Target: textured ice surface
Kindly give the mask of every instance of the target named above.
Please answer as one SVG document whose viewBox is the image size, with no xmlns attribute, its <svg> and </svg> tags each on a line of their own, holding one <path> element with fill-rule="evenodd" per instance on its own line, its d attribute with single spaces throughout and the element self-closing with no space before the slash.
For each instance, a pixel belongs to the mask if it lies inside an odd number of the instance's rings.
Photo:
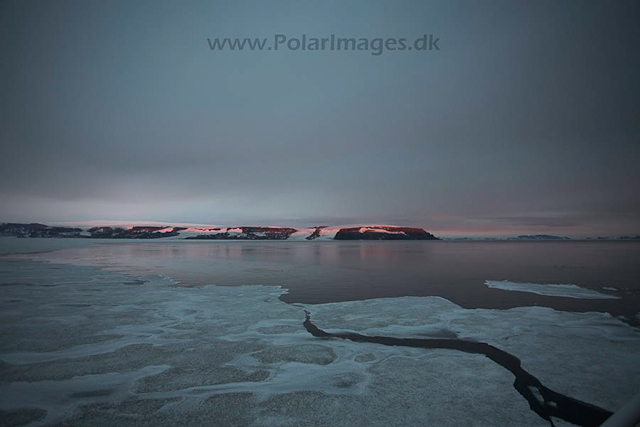
<svg viewBox="0 0 640 427">
<path fill-rule="evenodd" d="M 286 290 L 265 286 L 177 288 L 169 278 L 154 276 L 137 277 L 81 266 L 66 266 L 0 259 L 0 418 L 39 425 L 61 422 L 71 425 L 247 425 L 336 426 L 415 425 L 498 425 L 547 426 L 512 387 L 513 375 L 483 356 L 447 350 L 427 350 L 313 338 L 303 329 L 304 308 L 309 309 L 317 326 L 330 331 L 345 330 L 400 337 L 456 337 L 488 342 L 521 358 L 525 368 L 555 390 L 614 411 L 640 388 L 640 337 L 637 330 L 605 314 L 557 312 L 547 308 L 520 308 L 509 310 L 467 310 L 441 298 L 400 298 L 301 306 L 284 304 L 278 297 Z"/>
<path fill-rule="evenodd" d="M 492 281 L 486 280 L 485 285 L 491 288 L 495 288 L 504 290 L 526 292 L 542 295 L 586 299 L 620 299 L 617 296 L 598 292 L 594 290 L 587 289 L 571 284 L 545 284 L 523 283 L 519 283 L 507 281 Z M 606 290 L 616 290 L 612 288 L 602 288 Z"/>
</svg>

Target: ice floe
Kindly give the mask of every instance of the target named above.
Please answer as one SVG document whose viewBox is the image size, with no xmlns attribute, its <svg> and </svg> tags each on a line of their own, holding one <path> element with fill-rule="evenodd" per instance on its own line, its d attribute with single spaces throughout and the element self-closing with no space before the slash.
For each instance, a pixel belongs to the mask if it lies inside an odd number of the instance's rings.
<svg viewBox="0 0 640 427">
<path fill-rule="evenodd" d="M 541 295 L 563 297 L 583 299 L 619 299 L 619 297 L 614 295 L 602 293 L 594 290 L 588 289 L 571 284 L 547 284 L 521 283 L 506 281 L 492 281 L 488 280 L 484 282 L 487 287 L 511 291 L 527 292 Z M 614 290 L 613 288 L 603 288 L 601 289 Z"/>
</svg>

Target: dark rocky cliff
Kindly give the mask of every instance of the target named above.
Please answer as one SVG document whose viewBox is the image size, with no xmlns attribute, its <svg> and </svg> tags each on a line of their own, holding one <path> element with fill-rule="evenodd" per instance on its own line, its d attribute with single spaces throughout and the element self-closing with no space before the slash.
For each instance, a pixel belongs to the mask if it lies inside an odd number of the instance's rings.
<svg viewBox="0 0 640 427">
<path fill-rule="evenodd" d="M 393 226 L 368 226 L 364 227 L 341 228 L 336 235 L 334 240 L 439 240 L 438 238 L 421 228 L 395 227 Z"/>
</svg>

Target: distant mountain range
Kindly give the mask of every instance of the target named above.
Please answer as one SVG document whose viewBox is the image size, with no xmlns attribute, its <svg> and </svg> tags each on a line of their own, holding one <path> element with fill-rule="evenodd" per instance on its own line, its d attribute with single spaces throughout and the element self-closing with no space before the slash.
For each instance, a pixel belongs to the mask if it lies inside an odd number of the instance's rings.
<svg viewBox="0 0 640 427">
<path fill-rule="evenodd" d="M 0 236 L 14 236 L 26 238 L 77 238 L 112 239 L 158 239 L 223 240 L 399 240 L 441 240 L 422 228 L 416 228 L 386 225 L 369 225 L 333 227 L 325 226 L 317 226 L 299 229 L 288 227 L 264 226 L 245 226 L 229 227 L 197 226 L 186 224 L 182 226 L 171 226 L 119 225 L 83 227 L 54 226 L 38 223 L 0 223 Z M 451 237 L 444 240 L 472 241 L 481 240 L 506 240 L 515 241 L 538 240 L 574 240 L 568 237 L 543 234 L 538 234 L 504 238 L 476 237 Z M 640 236 L 632 236 L 586 238 L 586 240 L 640 240 Z"/>
<path fill-rule="evenodd" d="M 572 240 L 568 237 L 564 237 L 552 235 L 541 234 L 539 235 L 521 235 L 517 237 L 507 239 L 510 240 Z"/>
<path fill-rule="evenodd" d="M 573 240 L 572 238 L 566 237 L 550 235 L 543 234 L 541 235 L 521 235 L 517 237 L 512 238 L 508 238 L 508 240 Z M 605 237 L 599 237 L 595 238 L 589 237 L 585 238 L 584 240 L 640 240 L 640 236 L 622 236 L 613 238 Z"/>
<path fill-rule="evenodd" d="M 120 227 L 105 226 L 86 228 L 50 226 L 38 223 L 23 224 L 19 223 L 1 223 L 0 228 L 0 236 L 14 236 L 26 238 L 88 238 L 111 239 L 142 239 L 173 238 L 201 240 L 439 240 L 437 237 L 421 228 L 416 228 L 381 225 L 371 225 L 340 227 L 317 226 L 303 229 L 283 227 L 257 226 L 221 227 L 185 227 L 163 226 L 142 226 Z"/>
</svg>

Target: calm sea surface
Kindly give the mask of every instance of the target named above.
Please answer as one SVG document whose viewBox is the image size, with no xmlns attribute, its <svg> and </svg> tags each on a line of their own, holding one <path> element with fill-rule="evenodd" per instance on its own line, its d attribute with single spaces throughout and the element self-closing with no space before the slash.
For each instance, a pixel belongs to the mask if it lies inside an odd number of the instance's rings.
<svg viewBox="0 0 640 427">
<path fill-rule="evenodd" d="M 56 263 L 100 266 L 134 275 L 161 274 L 180 282 L 180 286 L 199 286 L 211 284 L 228 286 L 257 284 L 281 286 L 290 290 L 282 299 L 287 302 L 322 303 L 388 297 L 417 296 L 441 296 L 465 308 L 506 308 L 537 305 L 572 311 L 601 311 L 625 317 L 628 322 L 638 325 L 640 306 L 640 242 L 604 241 L 490 241 L 332 242 L 303 242 L 269 241 L 265 242 L 219 241 L 117 241 L 109 240 L 48 252 L 21 256 Z M 484 285 L 485 280 L 507 280 L 515 282 L 546 284 L 572 284 L 615 295 L 621 299 L 591 300 L 544 296 L 529 293 L 491 289 Z"/>
</svg>

